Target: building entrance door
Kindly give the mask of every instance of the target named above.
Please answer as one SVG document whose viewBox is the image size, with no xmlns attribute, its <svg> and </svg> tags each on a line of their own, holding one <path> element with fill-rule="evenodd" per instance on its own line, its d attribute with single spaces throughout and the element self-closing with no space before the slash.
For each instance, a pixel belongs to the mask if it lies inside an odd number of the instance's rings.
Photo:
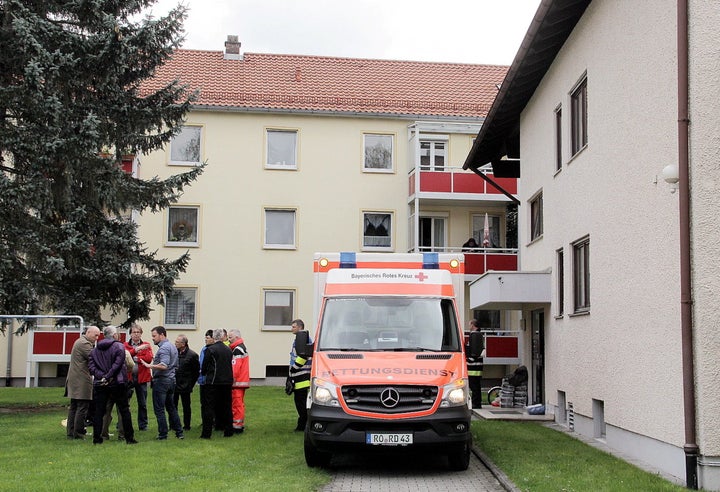
<svg viewBox="0 0 720 492">
<path fill-rule="evenodd" d="M 536 310 L 531 312 L 532 348 L 532 366 L 531 370 L 532 386 L 532 404 L 544 403 L 544 310 Z"/>
</svg>

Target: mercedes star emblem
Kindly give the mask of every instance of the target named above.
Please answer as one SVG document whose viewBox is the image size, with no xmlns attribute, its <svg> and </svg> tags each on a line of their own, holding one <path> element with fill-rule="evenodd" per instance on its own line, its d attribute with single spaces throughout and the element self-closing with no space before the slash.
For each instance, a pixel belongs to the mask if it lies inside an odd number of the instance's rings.
<svg viewBox="0 0 720 492">
<path fill-rule="evenodd" d="M 394 388 L 390 387 L 383 390 L 380 395 L 380 400 L 383 405 L 387 408 L 392 408 L 396 406 L 399 402 L 400 398 L 399 392 Z"/>
</svg>

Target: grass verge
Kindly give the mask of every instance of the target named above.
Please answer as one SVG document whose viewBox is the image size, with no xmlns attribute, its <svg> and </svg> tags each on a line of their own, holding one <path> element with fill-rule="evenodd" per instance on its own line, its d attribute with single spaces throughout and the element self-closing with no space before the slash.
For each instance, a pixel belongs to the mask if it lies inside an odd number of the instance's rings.
<svg viewBox="0 0 720 492">
<path fill-rule="evenodd" d="M 540 492 L 575 491 L 610 491 L 614 492 L 661 491 L 681 491 L 686 489 L 669 482 L 659 476 L 647 472 L 614 456 L 586 444 L 564 433 L 554 430 L 535 422 L 497 421 L 483 420 L 473 422 L 474 443 L 500 468 L 517 487 L 524 491 Z"/>
</svg>

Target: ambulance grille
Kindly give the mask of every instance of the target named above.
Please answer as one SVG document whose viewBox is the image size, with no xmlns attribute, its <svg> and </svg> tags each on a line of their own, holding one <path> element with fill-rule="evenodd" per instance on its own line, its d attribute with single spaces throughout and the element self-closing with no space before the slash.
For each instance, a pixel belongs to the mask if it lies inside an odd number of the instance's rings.
<svg viewBox="0 0 720 492">
<path fill-rule="evenodd" d="M 362 359 L 364 358 L 363 354 L 359 353 L 331 353 L 326 356 L 330 359 Z"/>
<path fill-rule="evenodd" d="M 424 411 L 433 407 L 438 395 L 438 388 L 434 386 L 400 386 L 378 385 L 367 386 L 358 385 L 354 386 L 344 386 L 341 392 L 348 407 L 353 410 L 377 413 L 392 414 Z"/>
</svg>

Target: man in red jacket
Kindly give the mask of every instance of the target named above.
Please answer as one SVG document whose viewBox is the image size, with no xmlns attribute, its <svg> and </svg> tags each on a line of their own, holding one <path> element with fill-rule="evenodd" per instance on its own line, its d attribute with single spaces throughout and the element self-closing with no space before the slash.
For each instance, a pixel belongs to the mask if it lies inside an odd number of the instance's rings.
<svg viewBox="0 0 720 492">
<path fill-rule="evenodd" d="M 147 430 L 148 421 L 147 406 L 147 392 L 148 384 L 151 380 L 151 370 L 144 365 L 140 361 L 151 363 L 153 359 L 152 347 L 150 343 L 142 340 L 143 328 L 136 323 L 132 323 L 130 330 L 130 340 L 125 343 L 125 349 L 129 352 L 133 359 L 134 363 L 132 378 L 132 382 L 129 387 L 132 388 L 137 396 L 138 408 L 138 426 L 141 431 Z"/>
<path fill-rule="evenodd" d="M 232 362 L 233 370 L 232 403 L 233 425 L 233 429 L 235 433 L 240 433 L 244 432 L 245 412 L 244 398 L 246 389 L 250 386 L 249 365 L 249 355 L 239 330 L 235 329 L 231 329 L 228 334 L 228 339 L 233 356 Z"/>
</svg>

